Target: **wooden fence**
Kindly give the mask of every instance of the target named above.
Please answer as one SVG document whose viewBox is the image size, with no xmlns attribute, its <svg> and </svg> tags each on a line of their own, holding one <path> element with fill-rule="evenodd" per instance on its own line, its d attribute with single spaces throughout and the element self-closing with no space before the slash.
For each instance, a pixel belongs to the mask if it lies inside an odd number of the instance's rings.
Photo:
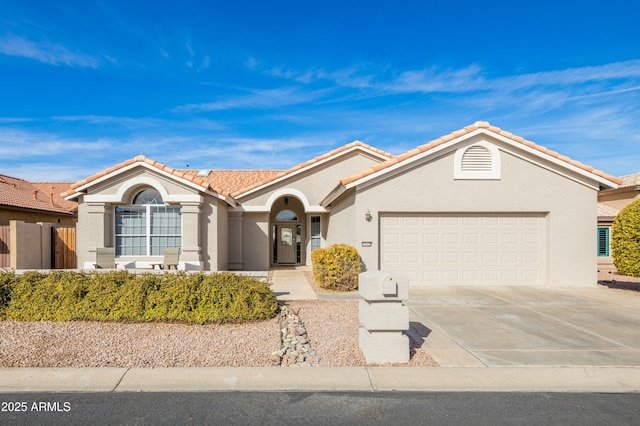
<svg viewBox="0 0 640 426">
<path fill-rule="evenodd" d="M 51 229 L 52 261 L 52 269 L 74 269 L 77 267 L 76 260 L 76 229 L 73 227 L 55 227 Z"/>
<path fill-rule="evenodd" d="M 10 226 L 0 226 L 0 268 L 4 267 L 6 268 L 10 267 Z"/>
</svg>

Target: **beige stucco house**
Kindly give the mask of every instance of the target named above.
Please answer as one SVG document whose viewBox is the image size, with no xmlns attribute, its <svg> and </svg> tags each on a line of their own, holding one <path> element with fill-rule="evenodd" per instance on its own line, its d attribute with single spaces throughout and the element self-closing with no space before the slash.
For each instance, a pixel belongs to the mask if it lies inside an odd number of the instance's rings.
<svg viewBox="0 0 640 426">
<path fill-rule="evenodd" d="M 144 267 L 162 258 L 163 247 L 180 246 L 180 268 L 192 270 L 267 270 L 273 265 L 309 265 L 312 250 L 339 242 L 356 246 L 367 270 L 388 270 L 407 275 L 412 286 L 447 284 L 475 284 L 552 286 L 595 286 L 597 258 L 593 230 L 597 220 L 597 198 L 599 190 L 617 188 L 618 179 L 484 122 L 478 122 L 397 156 L 356 141 L 284 171 L 176 170 L 140 155 L 76 183 L 64 196 L 78 202 L 77 252 L 79 267 L 91 268 L 97 247 L 115 247 L 119 265 Z"/>
<path fill-rule="evenodd" d="M 640 199 L 640 173 L 620 177 L 621 182 L 619 187 L 600 191 L 598 197 L 598 223 L 597 236 L 598 270 L 604 272 L 611 272 L 616 271 L 613 261 L 610 243 L 612 234 L 611 229 L 615 218 L 620 211 L 626 206 L 636 200 Z"/>
</svg>

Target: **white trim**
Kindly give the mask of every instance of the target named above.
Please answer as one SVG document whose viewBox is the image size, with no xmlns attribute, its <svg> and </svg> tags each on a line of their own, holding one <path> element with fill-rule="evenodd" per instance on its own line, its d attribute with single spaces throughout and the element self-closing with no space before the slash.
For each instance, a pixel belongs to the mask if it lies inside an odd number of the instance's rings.
<svg viewBox="0 0 640 426">
<path fill-rule="evenodd" d="M 258 213 L 268 213 L 272 210 L 268 206 L 264 205 L 252 206 L 244 206 L 240 205 L 235 207 L 230 208 L 230 211 L 235 212 Z M 328 213 L 330 210 L 322 206 L 316 205 L 311 205 L 306 209 L 305 209 L 304 213 Z"/>
<path fill-rule="evenodd" d="M 117 194 L 103 194 L 85 195 L 84 202 L 115 203 L 125 203 L 127 194 L 131 192 L 135 187 L 146 186 L 152 187 L 160 193 L 165 204 L 193 203 L 202 204 L 204 199 L 201 195 L 195 194 L 169 194 L 163 184 L 158 180 L 148 176 L 139 176 L 125 181 L 118 189 Z"/>
<path fill-rule="evenodd" d="M 237 196 L 238 200 L 264 188 L 278 183 L 289 178 L 331 161 L 339 157 L 355 151 L 361 151 L 378 158 L 383 161 L 389 160 L 392 158 L 371 150 L 360 145 L 356 145 L 348 149 L 337 153 L 330 157 L 314 162 L 307 166 L 284 175 L 276 179 L 242 193 Z M 357 142 L 363 143 L 359 141 L 353 141 Z"/>
<path fill-rule="evenodd" d="M 568 173 L 562 171 L 556 168 L 552 168 L 545 164 L 531 157 L 525 156 L 513 150 L 506 147 L 502 147 L 501 150 L 523 160 L 571 180 L 594 190 L 599 191 L 600 189 L 598 185 L 590 185 L 585 182 L 580 180 Z M 584 170 L 562 161 L 560 165 L 569 166 L 569 169 L 583 176 L 595 178 L 597 176 L 592 173 L 584 171 Z M 609 182 L 608 186 L 617 185 L 606 180 L 604 181 Z M 547 155 L 545 159 L 555 158 Z M 538 150 L 533 150 L 535 154 Z M 598 180 L 599 184 L 603 181 Z M 579 171 L 585 172 L 581 174 Z"/>
<path fill-rule="evenodd" d="M 347 190 L 354 187 L 379 178 L 379 177 L 403 168 L 409 167 L 414 163 L 428 157 L 435 157 L 438 153 L 450 151 L 456 147 L 453 146 L 478 135 L 484 135 L 502 142 L 511 147 L 529 153 L 535 158 L 536 156 L 562 168 L 567 169 L 577 174 L 597 182 L 608 188 L 616 188 L 617 184 L 593 173 L 523 144 L 483 128 L 479 128 L 471 132 L 439 145 L 436 147 L 416 155 L 404 161 L 400 162 L 345 185 Z M 546 169 L 550 169 L 547 165 L 537 162 L 532 158 L 513 153 L 517 156 L 542 167 Z M 554 170 L 556 172 L 568 178 L 580 183 L 584 183 L 567 174 Z M 512 153 L 512 152 L 501 147 L 499 149 Z M 333 199 L 328 202 L 335 201 Z"/>
<path fill-rule="evenodd" d="M 457 149 L 454 156 L 454 180 L 463 180 L 467 179 L 474 180 L 500 180 L 501 176 L 501 157 L 499 149 L 493 144 L 485 140 L 481 140 L 464 147 Z M 491 169 L 484 171 L 471 171 L 462 169 L 462 164 L 465 153 L 473 147 L 480 147 L 488 151 L 491 158 Z"/>
<path fill-rule="evenodd" d="M 199 185 L 153 166 L 145 162 L 137 161 L 85 184 L 75 188 L 75 194 L 65 197 L 68 201 L 85 194 L 86 189 L 97 184 L 108 180 L 118 175 L 134 169 L 138 167 L 142 167 L 150 171 L 154 172 L 198 191 L 211 195 L 224 201 L 231 206 L 236 206 L 235 200 L 230 197 L 226 197 L 214 191 L 210 191 Z M 194 199 L 188 196 L 178 195 L 168 195 L 164 202 L 176 203 L 183 199 L 193 203 Z M 112 196 L 104 196 L 106 202 L 115 202 L 113 201 L 106 201 Z M 92 198 L 93 202 L 98 199 Z M 165 197 L 163 193 L 163 200 Z"/>
<path fill-rule="evenodd" d="M 273 204 L 280 198 L 286 196 L 293 196 L 299 199 L 304 207 L 304 212 L 306 213 L 310 207 L 310 204 L 305 194 L 299 190 L 294 188 L 282 188 L 272 193 L 265 204 L 269 211 L 271 211 Z"/>
<path fill-rule="evenodd" d="M 304 193 L 297 189 L 293 188 L 282 188 L 272 193 L 264 205 L 248 206 L 244 206 L 240 205 L 235 207 L 232 211 L 251 212 L 271 212 L 273 204 L 280 198 L 287 196 L 297 197 L 303 205 L 304 209 L 304 213 L 326 213 L 329 211 L 320 205 L 311 205 Z"/>
<path fill-rule="evenodd" d="M 307 224 L 309 231 L 309 239 L 308 243 L 309 247 L 309 254 L 313 251 L 312 245 L 313 241 L 313 229 L 312 217 L 319 217 L 319 227 L 320 225 L 319 234 L 320 246 L 316 248 L 322 248 L 326 246 L 322 231 L 323 222 L 323 218 L 321 214 L 311 214 L 306 216 L 309 218 L 307 219 L 308 223 Z"/>
</svg>

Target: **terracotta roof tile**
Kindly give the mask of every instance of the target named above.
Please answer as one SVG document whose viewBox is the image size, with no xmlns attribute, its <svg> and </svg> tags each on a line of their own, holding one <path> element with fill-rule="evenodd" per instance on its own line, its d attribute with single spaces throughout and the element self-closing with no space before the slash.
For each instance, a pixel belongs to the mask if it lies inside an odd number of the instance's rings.
<svg viewBox="0 0 640 426">
<path fill-rule="evenodd" d="M 520 136 L 514 135 L 511 132 L 505 131 L 484 121 L 478 121 L 478 122 L 446 135 L 440 137 L 398 156 L 384 162 L 378 167 L 368 169 L 358 174 L 353 175 L 341 180 L 341 185 L 346 185 L 375 172 L 382 170 L 395 164 L 399 161 L 405 161 L 413 157 L 419 153 L 425 152 L 437 146 L 455 139 L 479 129 L 486 129 L 492 132 L 539 151 L 591 173 L 618 184 L 622 184 L 622 180 L 598 170 L 594 170 L 591 166 L 586 165 L 535 143 L 527 140 Z"/>
<path fill-rule="evenodd" d="M 0 205 L 49 212 L 73 215 L 77 210 L 77 202 L 64 200 L 60 195 L 61 192 L 70 187 L 71 182 L 30 182 L 25 180 L 4 175 L 0 175 Z"/>
<path fill-rule="evenodd" d="M 234 196 L 242 194 L 251 190 L 267 184 L 280 178 L 288 175 L 296 171 L 307 167 L 357 146 L 374 152 L 390 159 L 395 157 L 389 153 L 371 146 L 360 141 L 355 141 L 323 154 L 312 159 L 297 165 L 287 170 L 279 172 L 278 174 L 270 177 L 260 182 L 256 182 L 233 192 Z"/>
<path fill-rule="evenodd" d="M 282 174 L 282 170 L 211 170 L 203 179 L 210 185 L 221 188 L 230 193 L 234 193 L 239 190 L 254 184 L 262 182 Z M 185 179 L 191 179 L 198 175 L 199 170 L 190 170 L 178 170 L 175 172 L 183 174 Z"/>
<path fill-rule="evenodd" d="M 111 173 L 138 162 L 143 162 L 148 164 L 155 168 L 180 178 L 184 178 L 185 174 L 182 172 L 174 169 L 142 155 L 139 155 L 131 159 L 126 160 L 86 178 L 78 181 L 70 185 L 70 189 L 59 195 L 64 198 L 75 193 L 78 188 Z M 196 178 L 195 176 L 187 175 L 187 179 L 206 190 L 211 190 L 224 196 L 230 196 L 229 192 L 212 185 L 204 179 Z"/>
</svg>

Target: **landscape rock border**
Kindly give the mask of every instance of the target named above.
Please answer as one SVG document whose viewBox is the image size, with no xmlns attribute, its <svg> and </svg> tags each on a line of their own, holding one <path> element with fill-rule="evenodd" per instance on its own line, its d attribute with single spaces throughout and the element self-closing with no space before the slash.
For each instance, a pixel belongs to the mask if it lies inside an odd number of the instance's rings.
<svg viewBox="0 0 640 426">
<path fill-rule="evenodd" d="M 272 352 L 270 359 L 273 366 L 292 367 L 311 367 L 320 365 L 320 359 L 311 346 L 304 324 L 298 315 L 298 312 L 295 312 L 286 305 L 281 305 L 279 322 L 280 326 L 281 346 L 279 350 Z"/>
</svg>

